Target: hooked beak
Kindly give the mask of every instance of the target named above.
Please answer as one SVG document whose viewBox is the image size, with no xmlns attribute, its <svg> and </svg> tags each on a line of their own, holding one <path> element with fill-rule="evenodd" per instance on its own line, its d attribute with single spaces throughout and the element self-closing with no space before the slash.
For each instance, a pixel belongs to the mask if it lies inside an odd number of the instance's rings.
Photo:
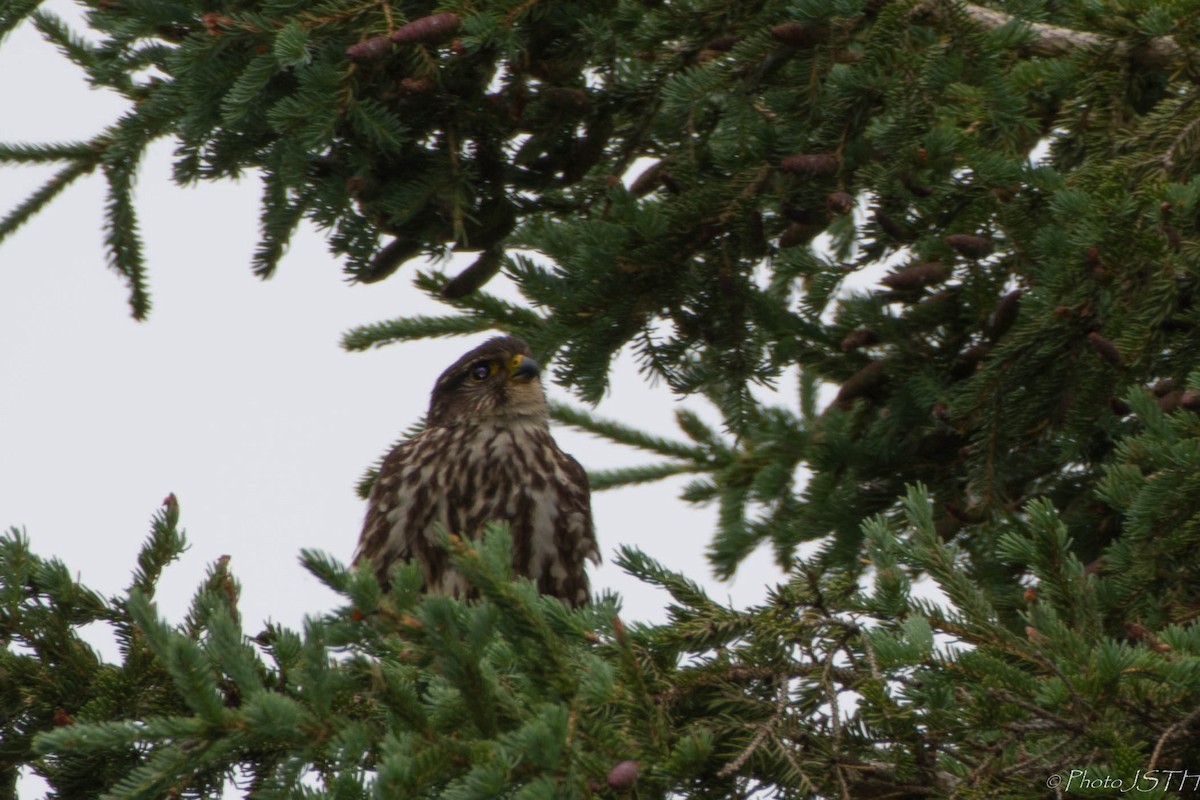
<svg viewBox="0 0 1200 800">
<path fill-rule="evenodd" d="M 537 378 L 540 374 L 540 365 L 532 358 L 519 354 L 514 356 L 509 363 L 508 367 L 509 381 L 529 382 Z"/>
</svg>

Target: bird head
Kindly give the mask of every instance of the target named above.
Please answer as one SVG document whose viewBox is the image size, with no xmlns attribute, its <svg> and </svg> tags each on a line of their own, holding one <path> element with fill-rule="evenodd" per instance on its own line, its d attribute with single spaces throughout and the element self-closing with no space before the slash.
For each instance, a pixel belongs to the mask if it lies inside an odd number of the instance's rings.
<svg viewBox="0 0 1200 800">
<path fill-rule="evenodd" d="M 432 392 L 427 423 L 434 426 L 481 422 L 489 419 L 546 418 L 546 407 L 544 393 L 540 378 L 540 366 L 533 358 L 528 344 L 519 338 L 508 336 L 492 338 L 464 355 L 439 377 Z"/>
</svg>

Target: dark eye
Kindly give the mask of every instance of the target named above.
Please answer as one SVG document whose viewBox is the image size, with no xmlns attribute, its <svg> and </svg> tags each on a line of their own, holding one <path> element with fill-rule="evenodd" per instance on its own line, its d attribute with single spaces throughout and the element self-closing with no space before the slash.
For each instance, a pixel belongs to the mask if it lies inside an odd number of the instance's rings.
<svg viewBox="0 0 1200 800">
<path fill-rule="evenodd" d="M 491 373 L 491 364 L 485 361 L 481 361 L 471 366 L 469 372 L 472 379 L 476 381 L 482 381 L 488 378 Z"/>
</svg>

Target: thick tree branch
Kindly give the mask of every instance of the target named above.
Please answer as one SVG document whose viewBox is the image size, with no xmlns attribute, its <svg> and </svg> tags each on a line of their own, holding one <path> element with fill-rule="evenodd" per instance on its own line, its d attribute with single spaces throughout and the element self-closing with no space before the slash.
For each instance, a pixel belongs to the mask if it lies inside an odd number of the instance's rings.
<svg viewBox="0 0 1200 800">
<path fill-rule="evenodd" d="M 1022 21 L 1033 33 L 1033 40 L 1028 46 L 1028 51 L 1038 55 L 1053 57 L 1065 56 L 1084 48 L 1111 45 L 1113 40 L 1105 35 L 1036 22 Z M 1134 59 L 1139 66 L 1156 69 L 1178 64 L 1186 58 L 1187 52 L 1173 37 L 1165 36 L 1152 39 L 1141 45 L 1133 46 L 1125 42 L 1117 42 L 1115 46 L 1117 51 Z M 990 30 L 1012 22 L 1016 19 L 1013 15 L 974 4 L 962 4 L 961 10 L 984 29 Z M 928 0 L 920 8 L 936 17 L 944 17 L 952 6 L 947 0 Z"/>
</svg>

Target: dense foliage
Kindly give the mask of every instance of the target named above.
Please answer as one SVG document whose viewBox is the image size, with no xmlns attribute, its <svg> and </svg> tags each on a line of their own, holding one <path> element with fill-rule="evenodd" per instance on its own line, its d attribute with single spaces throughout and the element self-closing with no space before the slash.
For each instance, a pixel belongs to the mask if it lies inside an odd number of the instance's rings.
<svg viewBox="0 0 1200 800">
<path fill-rule="evenodd" d="M 1200 109 L 1195 57 L 1200 7 L 1193 1 L 1006 2 L 1004 12 L 942 0 L 478 0 L 474 2 L 93 0 L 85 39 L 27 0 L 0 6 L 0 35 L 28 19 L 90 78 L 130 99 L 128 113 L 86 143 L 0 143 L 0 163 L 61 162 L 61 173 L 0 222 L 3 238 L 80 176 L 100 169 L 108 179 L 108 260 L 128 281 L 135 316 L 149 312 L 132 188 L 141 153 L 157 137 L 177 141 L 176 179 L 190 183 L 256 171 L 263 177 L 262 238 L 252 269 L 270 276 L 299 221 L 315 220 L 355 281 L 382 281 L 422 254 L 479 253 L 462 274 L 419 273 L 414 284 L 447 303 L 447 315 L 366 324 L 345 337 L 348 349 L 500 328 L 525 336 L 583 402 L 601 397 L 613 357 L 624 348 L 675 393 L 704 395 L 723 412 L 725 431 L 680 414 L 681 442 L 560 405 L 558 420 L 661 455 L 660 464 L 592 475 L 597 489 L 692 472 L 683 500 L 720 505 L 711 563 L 726 576 L 756 547 L 770 546 L 791 576 L 761 608 L 731 609 L 633 550 L 623 565 L 676 597 L 670 624 L 622 625 L 614 598 L 573 613 L 504 578 L 506 536 L 498 530 L 476 549 L 448 541 L 485 596 L 480 604 L 416 596 L 411 578 L 383 598 L 369 577 L 308 553 L 309 568 L 346 597 L 346 606 L 296 631 L 241 632 L 234 580 L 217 564 L 185 623 L 159 621 L 150 601 L 157 572 L 181 547 L 174 504 L 161 512 L 127 597 L 100 599 L 13 533 L 0 543 L 0 781 L 11 788 L 19 765 L 32 764 L 62 797 L 208 796 L 233 779 L 256 797 L 1041 797 L 1073 792 L 1110 796 L 1114 779 L 1159 796 L 1192 788 L 1176 770 L 1200 770 L 1200 629 L 1200 305 Z M 101 663 L 76 632 L 96 620 L 118 630 L 124 662 Z M 764 403 L 752 390 L 794 370 L 800 396 Z M 521 305 L 488 294 L 486 283 L 501 270 L 523 293 Z M 911 593 L 916 576 L 930 575 L 948 600 L 936 605 Z"/>
</svg>

